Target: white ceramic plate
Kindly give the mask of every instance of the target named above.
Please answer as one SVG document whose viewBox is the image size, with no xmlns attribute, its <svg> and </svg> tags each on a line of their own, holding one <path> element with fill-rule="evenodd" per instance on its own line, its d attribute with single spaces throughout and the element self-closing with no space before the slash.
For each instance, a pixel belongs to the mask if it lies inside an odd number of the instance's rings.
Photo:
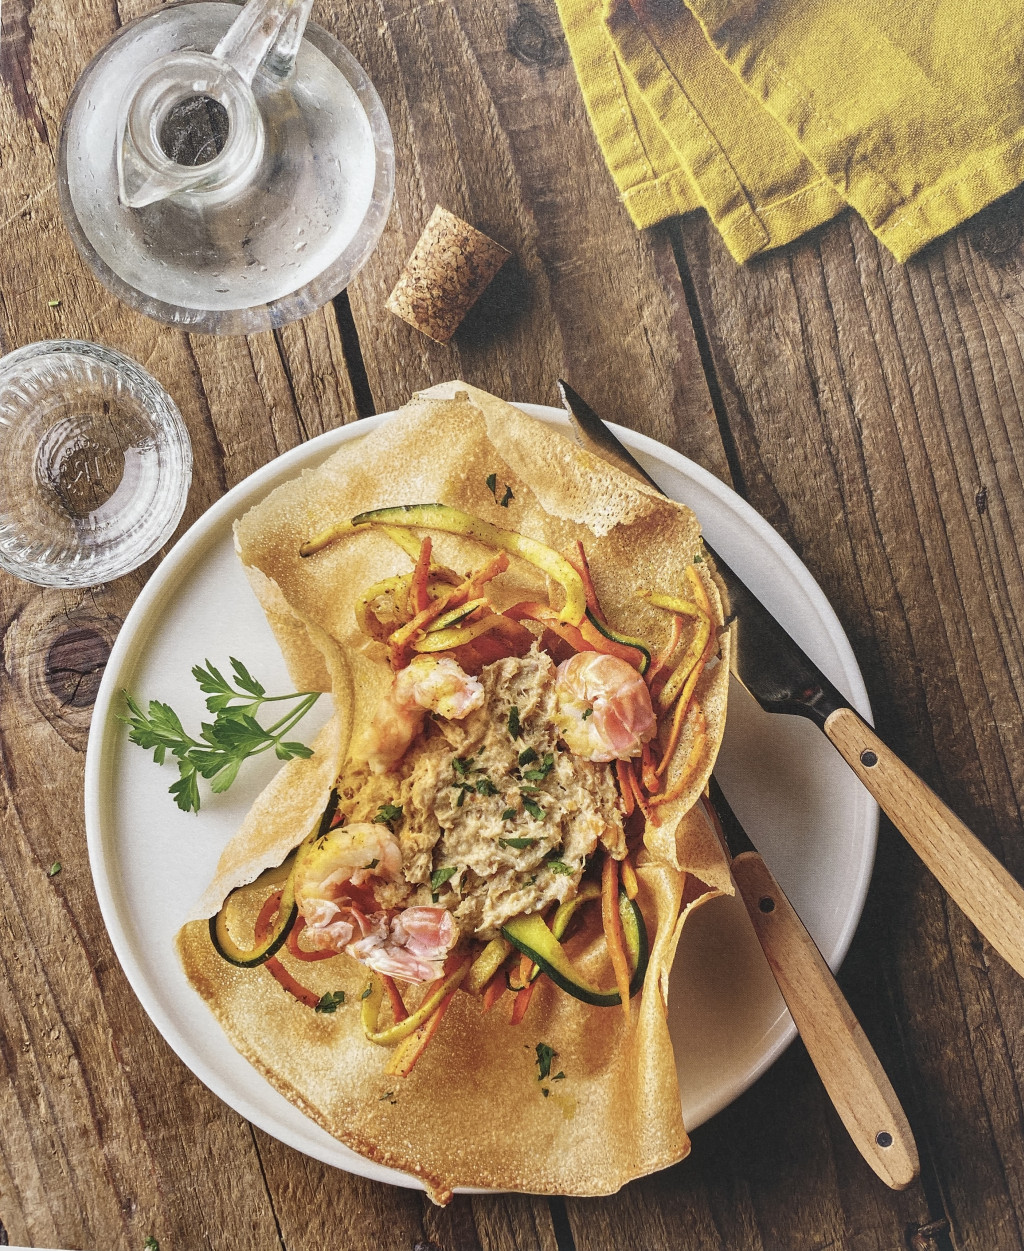
<svg viewBox="0 0 1024 1251">
<path fill-rule="evenodd" d="M 124 687 L 144 702 L 156 697 L 174 705 L 187 725 L 198 723 L 206 711 L 190 668 L 205 657 L 225 666 L 229 655 L 241 657 L 271 690 L 291 689 L 283 660 L 233 551 L 232 522 L 276 486 L 388 419 L 386 414 L 327 433 L 274 461 L 234 488 L 189 529 L 149 581 L 124 623 L 108 663 L 97 701 L 86 760 L 85 801 L 88 846 L 97 895 L 113 945 L 130 983 L 158 1029 L 185 1064 L 230 1106 L 271 1135 L 316 1158 L 367 1177 L 417 1187 L 413 1178 L 370 1162 L 341 1145 L 291 1105 L 236 1052 L 183 974 L 174 952 L 173 937 L 211 877 L 221 850 L 276 766 L 267 755 L 248 763 L 230 793 L 206 800 L 200 815 L 180 813 L 166 791 L 175 774 L 129 743 L 118 719 Z M 822 734 L 800 717 L 768 716 L 733 682 L 729 722 L 717 772 L 723 788 L 833 968 L 845 955 L 861 912 L 873 861 L 878 809 Z M 670 1015 L 686 1123 L 692 1129 L 736 1098 L 778 1057 L 795 1032 L 740 903 L 722 898 L 697 911 L 685 929 L 672 982 Z M 705 470 L 649 438 L 615 427 L 617 433 L 667 492 L 695 509 L 710 540 L 864 716 L 871 716 L 865 689 L 848 640 L 822 592 L 793 552 L 749 506 Z M 565 426 L 565 417 L 556 409 L 521 406 L 542 421 Z M 329 715 L 326 695 L 314 712 L 320 723 Z M 304 723 L 301 733 L 309 741 L 318 725 Z"/>
</svg>

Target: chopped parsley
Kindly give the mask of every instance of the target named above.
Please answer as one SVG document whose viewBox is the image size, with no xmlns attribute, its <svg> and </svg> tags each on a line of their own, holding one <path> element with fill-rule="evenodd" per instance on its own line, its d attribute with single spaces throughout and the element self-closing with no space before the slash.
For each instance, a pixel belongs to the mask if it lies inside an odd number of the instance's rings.
<svg viewBox="0 0 1024 1251">
<path fill-rule="evenodd" d="M 48 871 L 48 876 L 52 878 L 59 874 L 62 870 L 62 866 L 60 861 L 55 861 L 50 867 Z"/>
<path fill-rule="evenodd" d="M 573 875 L 575 871 L 573 867 L 558 859 L 551 859 L 546 862 L 549 869 L 556 875 Z"/>
<path fill-rule="evenodd" d="M 460 777 L 465 778 L 470 771 L 474 763 L 474 757 L 465 758 L 453 757 L 452 764 L 455 771 Z"/>
<path fill-rule="evenodd" d="M 532 747 L 528 747 L 518 755 L 518 765 L 521 767 L 532 763 L 538 759 L 538 754 Z"/>
<path fill-rule="evenodd" d="M 497 481 L 497 474 L 492 472 L 492 473 L 486 476 L 486 486 L 492 495 L 496 495 Z"/>
<path fill-rule="evenodd" d="M 509 807 L 504 810 L 501 817 L 502 821 L 513 820 L 516 816 L 516 808 Z"/>
<path fill-rule="evenodd" d="M 374 858 L 369 862 L 363 866 L 363 870 L 371 870 L 376 868 L 380 862 L 378 858 Z"/>
<path fill-rule="evenodd" d="M 593 713 L 593 707 L 588 707 L 583 711 L 581 719 L 584 720 L 588 719 Z"/>
<path fill-rule="evenodd" d="M 542 762 L 536 769 L 528 770 L 522 774 L 523 778 L 530 781 L 541 781 L 545 779 L 554 766 L 554 757 L 553 753 L 546 753 Z"/>
<path fill-rule="evenodd" d="M 398 1101 L 393 1090 L 388 1090 L 381 1095 L 378 1101 L 388 1101 L 391 1105 L 396 1105 Z"/>
<path fill-rule="evenodd" d="M 695 555 L 693 559 L 693 564 L 699 564 L 704 563 L 705 558 L 702 551 L 698 551 Z"/>
<path fill-rule="evenodd" d="M 543 1097 L 547 1098 L 550 1094 L 549 1088 L 543 1087 L 541 1092 Z"/>
<path fill-rule="evenodd" d="M 500 506 L 504 508 L 508 507 L 510 502 L 515 498 L 510 486 L 506 483 L 505 492 L 502 498 L 499 502 Z"/>
<path fill-rule="evenodd" d="M 498 838 L 498 844 L 500 848 L 526 849 L 535 846 L 538 841 L 536 838 L 524 837 L 517 837 L 513 838 Z"/>
<path fill-rule="evenodd" d="M 430 883 L 432 892 L 436 892 L 457 873 L 457 866 L 446 866 L 434 871 L 431 876 Z"/>
<path fill-rule="evenodd" d="M 143 1251 L 159 1251 L 159 1243 L 157 1239 L 151 1235 L 148 1235 L 143 1245 Z"/>
<path fill-rule="evenodd" d="M 523 796 L 522 801 L 524 809 L 536 820 L 543 820 L 543 810 L 540 805 L 530 798 Z"/>
<path fill-rule="evenodd" d="M 331 1014 L 335 1013 L 338 1007 L 344 1003 L 346 998 L 344 990 L 326 992 L 315 1006 L 315 1012 L 323 1014 Z"/>
<path fill-rule="evenodd" d="M 497 488 L 497 477 L 496 473 L 490 473 L 485 479 L 487 487 L 497 503 L 503 508 L 507 508 L 510 502 L 515 498 L 511 488 L 508 484 L 505 484 L 504 494 L 500 500 L 498 499 Z"/>
<path fill-rule="evenodd" d="M 391 823 L 402 817 L 403 813 L 403 806 L 390 803 L 386 803 L 379 806 L 377 814 L 373 818 L 373 823 L 378 823 L 385 824 L 391 827 Z"/>
<path fill-rule="evenodd" d="M 536 1045 L 536 1061 L 539 1070 L 538 1081 L 542 1081 L 548 1078 L 550 1074 L 552 1060 L 559 1054 L 554 1049 L 544 1042 L 541 1042 Z"/>
<path fill-rule="evenodd" d="M 498 789 L 488 776 L 483 776 L 477 781 L 475 789 L 477 793 L 481 795 L 492 796 L 498 794 Z"/>
<path fill-rule="evenodd" d="M 522 733 L 518 706 L 512 705 L 509 711 L 507 725 L 509 735 L 512 739 L 516 739 L 520 738 Z"/>
<path fill-rule="evenodd" d="M 373 988 L 372 983 L 368 983 L 365 989 L 362 993 L 360 997 L 361 1000 L 365 1000 L 369 998 L 373 992 Z"/>
<path fill-rule="evenodd" d="M 564 1071 L 560 1071 L 551 1078 L 552 1081 L 565 1080 L 565 1075 Z"/>
</svg>

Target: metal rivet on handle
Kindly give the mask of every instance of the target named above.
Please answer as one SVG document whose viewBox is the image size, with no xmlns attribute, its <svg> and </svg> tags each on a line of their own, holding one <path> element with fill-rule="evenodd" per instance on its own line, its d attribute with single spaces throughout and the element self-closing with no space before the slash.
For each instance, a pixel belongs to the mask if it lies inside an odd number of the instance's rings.
<svg viewBox="0 0 1024 1251">
<path fill-rule="evenodd" d="M 888 1131 L 881 1131 L 876 1136 L 875 1142 L 876 1140 L 877 1145 L 883 1148 L 889 1148 L 893 1143 L 893 1137 Z"/>
<path fill-rule="evenodd" d="M 861 763 L 866 767 L 872 767 L 877 764 L 878 758 L 875 752 L 869 749 L 865 749 L 860 756 Z"/>
<path fill-rule="evenodd" d="M 759 901 L 759 909 L 764 913 L 771 913 L 775 908 L 775 900 L 769 896 L 764 896 Z"/>
</svg>

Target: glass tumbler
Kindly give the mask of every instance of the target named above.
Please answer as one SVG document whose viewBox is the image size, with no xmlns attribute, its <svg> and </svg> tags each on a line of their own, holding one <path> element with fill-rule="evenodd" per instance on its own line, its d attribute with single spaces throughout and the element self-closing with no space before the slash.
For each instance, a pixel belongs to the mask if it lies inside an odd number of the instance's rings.
<svg viewBox="0 0 1024 1251">
<path fill-rule="evenodd" d="M 184 510 L 192 472 L 191 444 L 181 415 L 168 394 L 145 370 L 121 353 L 85 341 L 57 340 L 26 345 L 0 361 L 0 567 L 26 581 L 53 587 L 92 587 L 123 575 L 147 560 L 170 538 Z"/>
</svg>

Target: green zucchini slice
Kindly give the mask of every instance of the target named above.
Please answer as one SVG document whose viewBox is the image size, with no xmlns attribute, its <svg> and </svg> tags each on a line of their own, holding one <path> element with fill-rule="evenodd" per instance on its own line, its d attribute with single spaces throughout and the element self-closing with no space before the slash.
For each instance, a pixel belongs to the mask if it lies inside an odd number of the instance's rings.
<svg viewBox="0 0 1024 1251">
<path fill-rule="evenodd" d="M 577 970 L 558 939 L 538 913 L 513 918 L 502 927 L 502 933 L 518 950 L 532 959 L 559 987 L 580 1000 L 595 1006 L 614 1006 L 622 1004 L 618 989 L 604 990 L 594 985 Z M 649 952 L 646 930 L 639 907 L 620 891 L 619 906 L 625 946 L 631 966 L 630 998 L 642 988 L 649 960 Z M 561 928 L 562 934 L 572 912 L 565 916 Z"/>
</svg>

